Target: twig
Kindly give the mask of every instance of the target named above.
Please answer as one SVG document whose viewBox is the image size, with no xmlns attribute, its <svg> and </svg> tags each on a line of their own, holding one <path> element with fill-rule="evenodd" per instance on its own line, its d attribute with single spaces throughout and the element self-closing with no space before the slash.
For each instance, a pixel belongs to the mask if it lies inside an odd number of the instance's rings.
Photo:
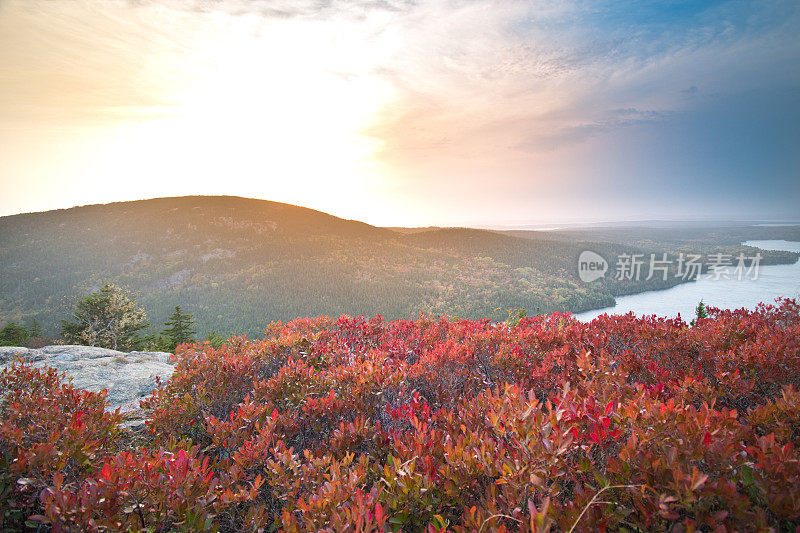
<svg viewBox="0 0 800 533">
<path fill-rule="evenodd" d="M 611 485 L 603 488 L 595 494 L 589 502 L 583 509 L 573 525 L 568 531 L 568 533 L 572 533 L 575 529 L 583 516 L 588 509 L 593 505 L 601 494 L 607 490 L 615 489 L 620 488 L 635 488 L 645 486 L 643 485 Z M 612 503 L 610 502 L 599 502 L 602 503 Z"/>
<path fill-rule="evenodd" d="M 483 530 L 487 522 L 495 518 L 501 517 L 503 518 L 507 518 L 516 521 L 517 523 L 521 523 L 521 521 L 511 516 L 503 514 L 496 514 L 490 516 L 486 519 L 483 522 L 480 529 L 479 528 L 479 533 L 481 533 Z"/>
</svg>

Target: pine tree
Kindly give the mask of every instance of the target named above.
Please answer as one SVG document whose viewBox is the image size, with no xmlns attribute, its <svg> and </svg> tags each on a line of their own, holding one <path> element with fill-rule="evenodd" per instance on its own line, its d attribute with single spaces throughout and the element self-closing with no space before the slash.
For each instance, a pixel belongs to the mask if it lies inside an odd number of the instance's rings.
<svg viewBox="0 0 800 533">
<path fill-rule="evenodd" d="M 182 312 L 180 306 L 176 306 L 174 312 L 165 323 L 166 328 L 160 333 L 169 339 L 169 347 L 170 351 L 174 351 L 179 344 L 190 342 L 194 341 L 193 336 L 197 333 L 192 328 L 193 320 L 193 316 Z"/>
<path fill-rule="evenodd" d="M 25 345 L 29 337 L 28 331 L 25 327 L 12 322 L 10 322 L 0 330 L 0 346 L 16 346 L 21 347 Z"/>
<path fill-rule="evenodd" d="M 127 291 L 107 282 L 101 289 L 82 298 L 77 304 L 73 314 L 74 322 L 62 321 L 62 335 L 65 341 L 69 343 L 103 347 L 118 350 L 131 350 L 138 346 L 141 340 L 138 333 L 149 325 L 144 310 L 139 307 Z"/>
<path fill-rule="evenodd" d="M 33 338 L 39 337 L 43 337 L 43 330 L 41 325 L 37 319 L 33 318 L 27 327 L 28 335 Z"/>
<path fill-rule="evenodd" d="M 702 319 L 708 318 L 708 314 L 704 303 L 701 299 L 696 308 L 696 318 L 690 322 L 692 326 L 697 325 L 698 321 Z"/>
</svg>

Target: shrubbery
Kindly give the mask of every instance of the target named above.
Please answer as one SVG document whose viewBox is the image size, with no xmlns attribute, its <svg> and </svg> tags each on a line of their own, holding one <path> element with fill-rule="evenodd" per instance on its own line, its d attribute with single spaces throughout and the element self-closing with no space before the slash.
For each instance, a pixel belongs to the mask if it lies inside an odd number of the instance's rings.
<svg viewBox="0 0 800 533">
<path fill-rule="evenodd" d="M 34 318 L 25 326 L 10 322 L 0 329 L 0 346 L 5 346 L 35 348 L 40 348 L 52 342 L 52 339 L 44 336 L 40 323 Z"/>
<path fill-rule="evenodd" d="M 753 311 L 708 310 L 709 316 L 690 328 L 680 320 L 605 315 L 586 325 L 562 314 L 520 317 L 511 324 L 426 317 L 388 322 L 375 318 L 304 319 L 269 326 L 263 340 L 231 339 L 225 346 L 181 345 L 174 377 L 142 405 L 152 412 L 144 430 L 121 430 L 119 415 L 104 412 L 104 395 L 76 391 L 55 376 L 20 364 L 2 374 L 0 528 L 11 529 L 43 524 L 59 531 L 127 530 L 446 531 L 595 531 L 795 530 L 800 524 L 800 307 L 791 299 Z"/>
</svg>

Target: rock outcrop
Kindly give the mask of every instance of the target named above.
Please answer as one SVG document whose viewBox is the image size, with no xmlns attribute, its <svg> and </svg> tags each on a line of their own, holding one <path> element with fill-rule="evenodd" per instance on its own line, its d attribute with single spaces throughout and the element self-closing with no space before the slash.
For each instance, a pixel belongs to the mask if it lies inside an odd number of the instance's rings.
<svg viewBox="0 0 800 533">
<path fill-rule="evenodd" d="M 4 368 L 20 357 L 38 367 L 48 366 L 66 374 L 76 388 L 94 392 L 107 389 L 109 410 L 113 410 L 119 407 L 121 411 L 133 415 L 138 408 L 141 399 L 150 394 L 155 387 L 158 378 L 164 383 L 170 379 L 174 370 L 174 364 L 169 353 L 157 352 L 134 352 L 126 353 L 102 348 L 73 345 L 56 345 L 35 349 L 12 347 L 0 347 L 0 368 Z"/>
</svg>

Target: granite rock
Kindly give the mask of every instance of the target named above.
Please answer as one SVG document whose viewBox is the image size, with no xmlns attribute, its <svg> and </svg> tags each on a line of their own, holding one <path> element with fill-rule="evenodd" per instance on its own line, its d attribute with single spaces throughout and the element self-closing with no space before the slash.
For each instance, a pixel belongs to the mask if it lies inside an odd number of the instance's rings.
<svg viewBox="0 0 800 533">
<path fill-rule="evenodd" d="M 123 413 L 138 410 L 140 400 L 150 394 L 156 386 L 158 378 L 164 383 L 170 379 L 174 371 L 174 362 L 171 354 L 160 352 L 132 352 L 126 353 L 102 348 L 73 345 L 56 345 L 35 349 L 12 347 L 0 347 L 0 368 L 8 366 L 19 357 L 37 367 L 48 366 L 66 374 L 76 388 L 94 392 L 106 389 L 109 411 L 119 407 Z"/>
</svg>

